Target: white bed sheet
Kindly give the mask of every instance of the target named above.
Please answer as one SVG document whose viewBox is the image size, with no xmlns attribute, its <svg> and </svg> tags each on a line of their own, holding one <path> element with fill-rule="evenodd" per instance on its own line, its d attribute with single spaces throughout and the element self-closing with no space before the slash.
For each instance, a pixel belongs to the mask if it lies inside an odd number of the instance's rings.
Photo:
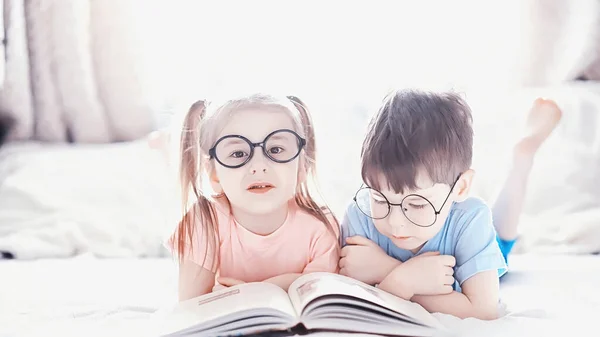
<svg viewBox="0 0 600 337">
<path fill-rule="evenodd" d="M 50 335 L 73 336 L 152 336 L 155 332 L 152 324 L 156 323 L 153 314 L 157 309 L 173 304 L 176 294 L 176 271 L 170 259 L 98 259 L 88 256 L 80 256 L 75 258 L 26 261 L 0 261 L 0 337 L 11 336 L 46 336 Z M 554 335 L 560 332 L 587 331 L 593 335 L 593 331 L 585 328 L 587 324 L 591 325 L 596 321 L 583 319 L 600 311 L 600 293 L 596 290 L 600 280 L 600 256 L 554 256 L 514 255 L 511 261 L 511 271 L 501 284 L 502 300 L 509 312 L 507 316 L 492 322 L 486 322 L 473 319 L 461 320 L 445 315 L 435 314 L 456 336 L 537 336 Z"/>
</svg>

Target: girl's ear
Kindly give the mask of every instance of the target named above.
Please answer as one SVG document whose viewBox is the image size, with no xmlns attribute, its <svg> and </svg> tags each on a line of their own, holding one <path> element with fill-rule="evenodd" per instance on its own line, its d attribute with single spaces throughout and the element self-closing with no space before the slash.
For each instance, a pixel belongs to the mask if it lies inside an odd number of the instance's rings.
<svg viewBox="0 0 600 337">
<path fill-rule="evenodd" d="M 300 159 L 298 169 L 298 184 L 302 184 L 302 183 L 306 182 L 308 175 L 308 167 L 307 162 L 304 156 L 300 156 Z"/>
<path fill-rule="evenodd" d="M 212 190 L 217 194 L 221 194 L 223 193 L 223 189 L 220 183 L 220 181 L 217 174 L 216 169 L 214 166 L 214 163 L 207 161 L 204 162 L 204 167 L 206 167 L 207 173 L 211 186 Z"/>
<path fill-rule="evenodd" d="M 463 173 L 456 183 L 454 192 L 456 196 L 456 201 L 461 202 L 467 199 L 470 191 L 475 173 L 474 169 L 469 169 Z"/>
</svg>

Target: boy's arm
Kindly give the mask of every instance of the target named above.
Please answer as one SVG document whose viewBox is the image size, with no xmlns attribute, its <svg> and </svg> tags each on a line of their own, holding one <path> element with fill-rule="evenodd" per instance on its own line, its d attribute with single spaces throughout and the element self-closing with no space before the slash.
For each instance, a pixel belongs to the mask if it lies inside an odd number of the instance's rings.
<svg viewBox="0 0 600 337">
<path fill-rule="evenodd" d="M 499 294 L 499 282 L 496 269 L 479 273 L 465 281 L 462 286 L 462 293 L 454 291 L 448 294 L 442 295 L 415 295 L 411 300 L 419 304 L 430 312 L 438 312 L 452 315 L 462 319 L 472 317 L 484 320 L 492 320 L 497 318 L 497 307 Z"/>
<path fill-rule="evenodd" d="M 496 233 L 493 226 L 491 210 L 485 204 L 461 214 L 452 233 L 454 242 L 456 242 L 454 254 L 456 261 L 454 276 L 457 282 L 462 288 L 461 292 L 453 292 L 444 295 L 420 296 L 415 296 L 411 300 L 420 304 L 431 312 L 438 312 L 455 315 L 462 318 L 473 317 L 481 319 L 496 319 L 499 296 L 499 275 L 506 271 L 506 264 L 496 240 Z"/>
</svg>

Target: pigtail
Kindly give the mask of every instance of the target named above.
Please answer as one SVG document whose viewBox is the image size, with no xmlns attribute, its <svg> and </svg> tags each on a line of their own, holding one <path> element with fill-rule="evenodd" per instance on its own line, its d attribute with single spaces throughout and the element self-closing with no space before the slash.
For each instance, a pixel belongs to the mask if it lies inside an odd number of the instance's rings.
<svg viewBox="0 0 600 337">
<path fill-rule="evenodd" d="M 315 188 L 317 187 L 316 180 L 316 147 L 315 136 L 312 119 L 303 101 L 294 96 L 286 96 L 294 105 L 300 113 L 301 120 L 306 141 L 306 145 L 304 149 L 307 159 L 305 164 L 306 166 L 307 178 L 311 178 L 315 183 Z M 303 209 L 327 225 L 330 230 L 337 236 L 339 235 L 339 223 L 328 206 L 319 206 L 310 193 L 308 182 L 304 181 L 298 185 L 297 192 L 295 196 L 296 203 Z"/>
<path fill-rule="evenodd" d="M 212 271 L 216 271 L 217 259 L 217 217 L 211 202 L 203 195 L 201 187 L 201 170 L 202 161 L 200 143 L 200 127 L 206 112 L 206 103 L 201 100 L 193 104 L 185 116 L 180 143 L 180 179 L 183 217 L 178 226 L 175 244 L 175 248 L 178 254 L 180 263 L 185 259 L 186 255 L 191 254 L 193 249 L 195 226 L 202 226 L 201 234 L 206 237 L 206 241 L 202 237 L 198 242 L 206 242 L 203 266 Z M 213 255 L 213 265 L 208 268 L 204 265 L 209 253 Z M 190 210 L 188 204 L 191 196 L 196 200 Z"/>
</svg>

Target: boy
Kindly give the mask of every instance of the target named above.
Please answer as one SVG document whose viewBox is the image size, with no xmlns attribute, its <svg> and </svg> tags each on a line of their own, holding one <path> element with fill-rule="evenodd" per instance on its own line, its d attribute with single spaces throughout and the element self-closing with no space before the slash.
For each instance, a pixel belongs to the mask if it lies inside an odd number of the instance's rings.
<svg viewBox="0 0 600 337">
<path fill-rule="evenodd" d="M 431 312 L 440 312 L 463 318 L 496 319 L 499 296 L 499 279 L 507 270 L 506 257 L 516 238 L 516 226 L 525 192 L 525 185 L 535 152 L 557 124 L 561 116 L 560 111 L 553 102 L 540 99 L 536 101 L 528 116 L 529 133 L 515 145 L 513 167 L 494 207 L 494 213 L 503 216 L 495 218 L 499 236 L 492 220 L 492 211 L 482 200 L 468 196 L 474 174 L 471 167 L 473 138 L 471 109 L 459 96 L 451 93 L 430 93 L 418 91 L 396 91 L 386 97 L 380 109 L 371 121 L 361 154 L 363 184 L 348 207 L 342 223 L 342 250 L 340 262 L 340 273 L 374 285 L 397 296 L 418 303 Z"/>
</svg>

